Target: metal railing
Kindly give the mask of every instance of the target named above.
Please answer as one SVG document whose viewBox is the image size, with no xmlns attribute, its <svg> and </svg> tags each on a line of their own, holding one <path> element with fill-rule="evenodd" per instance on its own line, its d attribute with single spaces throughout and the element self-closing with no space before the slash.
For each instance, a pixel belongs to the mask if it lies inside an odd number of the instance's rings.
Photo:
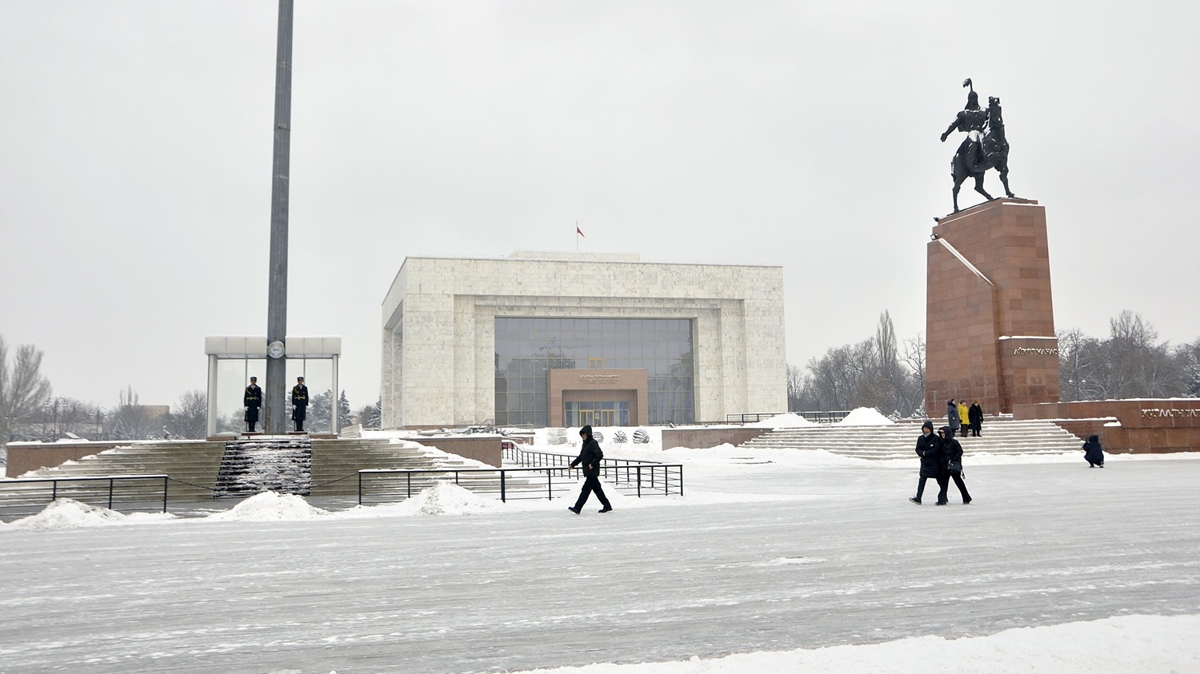
<svg viewBox="0 0 1200 674">
<path fill-rule="evenodd" d="M 806 411 L 796 412 L 797 415 L 801 416 L 807 420 L 817 423 L 836 423 L 842 421 L 850 414 L 851 410 L 842 410 L 840 411 Z"/>
<path fill-rule="evenodd" d="M 515 463 L 520 467 L 541 467 L 568 466 L 576 455 L 524 450 L 519 447 L 502 447 L 502 459 Z M 616 459 L 607 457 L 602 460 L 602 469 L 606 467 L 624 467 L 632 465 L 662 465 L 661 462 L 647 460 L 625 459 Z"/>
<path fill-rule="evenodd" d="M 165 475 L 116 475 L 114 476 L 55 478 L 30 478 L 0 481 L 0 512 L 9 515 L 37 512 L 47 504 L 62 498 L 69 498 L 89 505 L 106 507 L 110 510 L 141 511 L 153 510 L 167 512 L 168 485 L 169 477 Z"/>
<path fill-rule="evenodd" d="M 778 416 L 785 413 L 779 412 L 777 413 L 754 413 L 732 414 L 726 414 L 726 423 L 734 423 L 743 424 L 756 422 Z"/>
<path fill-rule="evenodd" d="M 358 471 L 358 505 L 367 505 L 405 500 L 442 481 L 450 481 L 475 493 L 497 494 L 502 501 L 521 499 L 549 499 L 574 491 L 580 475 L 565 465 L 537 467 L 499 468 L 391 469 L 366 469 Z M 628 461 L 619 465 L 601 466 L 601 476 L 622 493 L 639 496 L 683 494 L 683 465 Z"/>
<path fill-rule="evenodd" d="M 840 421 L 850 414 L 849 409 L 839 411 L 800 411 L 794 413 L 810 421 L 817 423 L 835 423 Z M 744 414 L 726 414 L 726 422 L 742 424 L 752 423 L 778 416 L 784 413 L 746 413 Z"/>
</svg>

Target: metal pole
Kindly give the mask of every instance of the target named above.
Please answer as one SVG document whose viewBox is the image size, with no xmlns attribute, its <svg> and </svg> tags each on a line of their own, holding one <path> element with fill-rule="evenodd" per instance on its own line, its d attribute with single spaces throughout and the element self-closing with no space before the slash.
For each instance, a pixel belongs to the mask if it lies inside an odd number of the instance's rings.
<svg viewBox="0 0 1200 674">
<path fill-rule="evenodd" d="M 267 343 L 286 342 L 287 324 L 287 280 L 289 179 L 290 165 L 290 123 L 291 101 L 293 0 L 280 0 L 278 16 L 277 59 L 270 241 L 267 336 Z M 265 375 L 265 402 L 264 429 L 271 434 L 285 434 L 286 370 L 286 357 L 274 358 L 268 357 Z"/>
</svg>

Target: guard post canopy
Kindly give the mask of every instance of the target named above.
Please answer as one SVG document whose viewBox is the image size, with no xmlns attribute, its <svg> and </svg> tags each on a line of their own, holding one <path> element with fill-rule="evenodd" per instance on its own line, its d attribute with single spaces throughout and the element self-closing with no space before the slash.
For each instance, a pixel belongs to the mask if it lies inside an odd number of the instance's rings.
<svg viewBox="0 0 1200 674">
<path fill-rule="evenodd" d="M 243 393 L 252 375 L 264 382 L 268 356 L 266 337 L 250 336 L 207 336 L 205 340 L 205 352 L 208 358 L 207 411 L 207 433 L 209 437 L 240 434 L 244 428 Z M 285 346 L 286 381 L 295 382 L 296 377 L 303 377 L 310 391 L 309 422 L 313 433 L 329 432 L 336 435 L 339 430 L 337 412 L 339 391 L 338 380 L 338 367 L 342 346 L 340 337 L 287 337 Z M 327 395 L 329 403 L 327 412 L 320 400 Z"/>
</svg>

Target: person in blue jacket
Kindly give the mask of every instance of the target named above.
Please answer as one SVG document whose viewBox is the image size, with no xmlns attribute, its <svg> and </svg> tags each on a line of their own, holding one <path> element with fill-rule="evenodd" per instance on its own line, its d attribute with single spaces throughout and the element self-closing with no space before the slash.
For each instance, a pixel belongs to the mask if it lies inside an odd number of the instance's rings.
<svg viewBox="0 0 1200 674">
<path fill-rule="evenodd" d="M 947 492 L 949 482 L 945 459 L 942 448 L 942 444 L 933 433 L 933 424 L 927 420 L 922 426 L 922 435 L 917 439 L 916 452 L 921 459 L 921 463 L 918 487 L 916 495 L 908 500 L 918 505 L 922 504 L 922 496 L 927 480 L 931 478 L 936 480 L 939 486 L 937 505 L 946 505 L 948 497 Z"/>
<path fill-rule="evenodd" d="M 1089 467 L 1104 467 L 1104 456 L 1101 444 L 1097 435 L 1091 435 L 1083 446 L 1084 456 L 1085 460 L 1089 463 Z"/>
<path fill-rule="evenodd" d="M 567 508 L 576 514 L 580 514 L 581 510 L 593 491 L 603 506 L 599 513 L 606 513 L 612 511 L 612 506 L 603 491 L 599 478 L 601 462 L 603 458 L 603 453 L 599 445 L 592 436 L 592 429 L 590 425 L 584 425 L 579 432 L 583 442 L 580 454 L 570 464 L 571 469 L 582 464 L 585 481 L 577 501 L 575 505 Z"/>
</svg>

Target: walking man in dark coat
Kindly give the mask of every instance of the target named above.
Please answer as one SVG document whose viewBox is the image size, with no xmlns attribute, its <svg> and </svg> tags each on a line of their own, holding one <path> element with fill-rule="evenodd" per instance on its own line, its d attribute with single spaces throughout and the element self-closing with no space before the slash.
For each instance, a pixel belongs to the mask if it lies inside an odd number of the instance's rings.
<svg viewBox="0 0 1200 674">
<path fill-rule="evenodd" d="M 262 402 L 262 393 L 261 389 L 257 384 L 257 378 L 252 376 L 250 379 L 250 383 L 245 390 L 243 403 L 245 408 L 245 418 L 248 433 L 255 433 L 255 426 L 259 419 L 259 413 Z"/>
<path fill-rule="evenodd" d="M 571 469 L 582 464 L 585 480 L 580 495 L 575 505 L 567 508 L 576 514 L 580 514 L 582 508 L 593 491 L 603 506 L 599 513 L 606 513 L 612 510 L 611 504 L 604 493 L 599 478 L 601 461 L 603 457 L 603 453 L 599 445 L 592 436 L 592 429 L 590 425 L 584 425 L 579 432 L 583 442 L 580 454 L 570 464 Z"/>
<path fill-rule="evenodd" d="M 937 505 L 946 505 L 947 499 L 948 480 L 945 465 L 945 459 L 939 439 L 933 435 L 933 424 L 927 420 L 922 426 L 922 435 L 917 439 L 916 452 L 921 460 L 919 481 L 916 496 L 909 499 L 913 503 L 920 505 L 926 481 L 931 478 L 936 480 L 939 486 Z"/>
<path fill-rule="evenodd" d="M 304 383 L 304 377 L 297 377 L 297 384 L 293 387 L 291 396 L 293 409 L 292 417 L 295 423 L 295 430 L 298 432 L 303 431 L 303 424 L 306 417 L 306 409 L 309 401 L 308 390 Z"/>
<path fill-rule="evenodd" d="M 979 437 L 983 418 L 983 411 L 977 398 L 970 407 L 969 411 L 970 429 L 972 437 Z"/>
</svg>

